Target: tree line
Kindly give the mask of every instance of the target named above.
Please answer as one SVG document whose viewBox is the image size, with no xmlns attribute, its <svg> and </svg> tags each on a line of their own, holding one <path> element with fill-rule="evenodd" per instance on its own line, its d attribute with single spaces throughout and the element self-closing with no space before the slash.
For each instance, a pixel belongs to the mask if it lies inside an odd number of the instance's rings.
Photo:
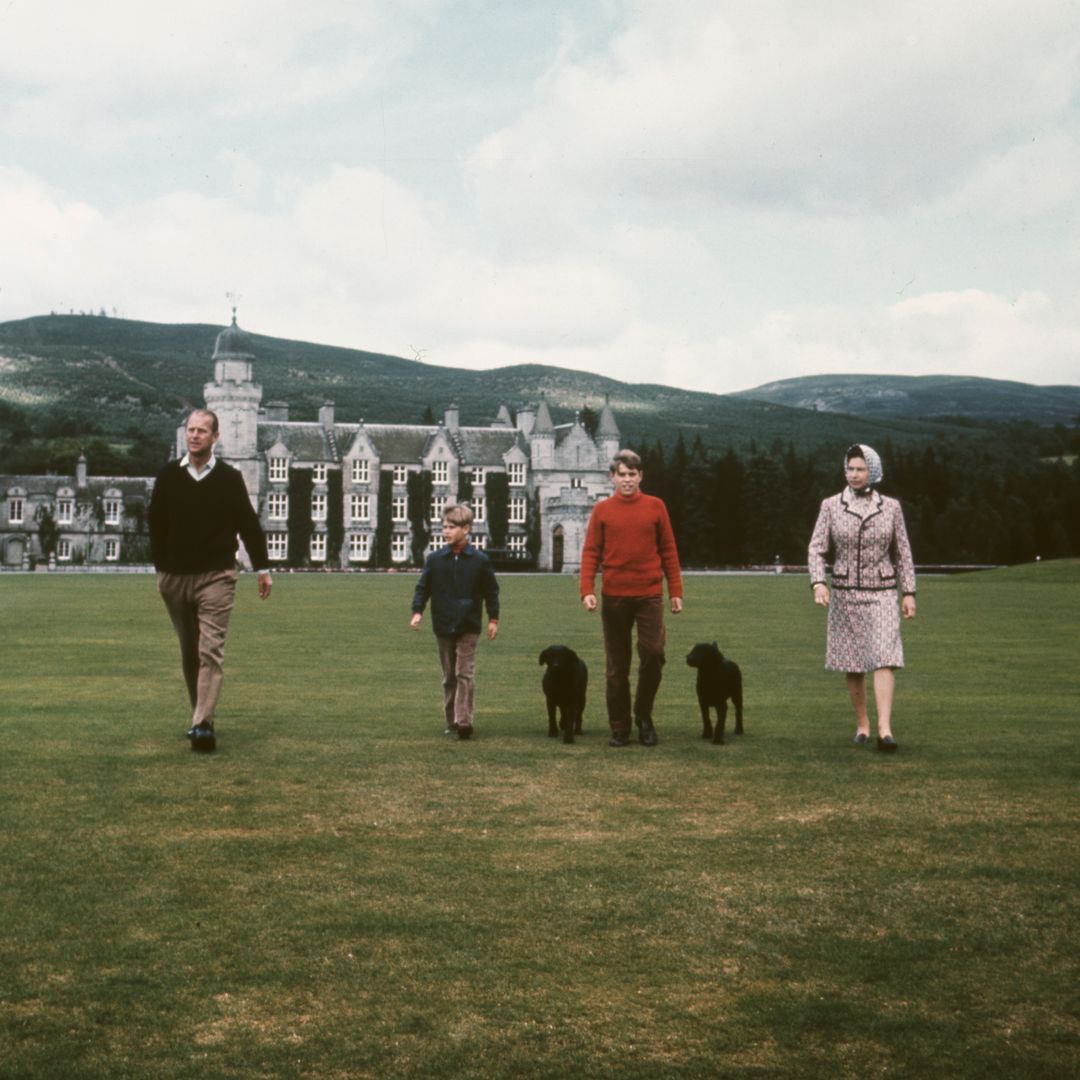
<svg viewBox="0 0 1080 1080">
<path fill-rule="evenodd" d="M 1080 461 L 1073 454 L 1047 460 L 1005 443 L 997 448 L 941 442 L 917 448 L 898 448 L 887 442 L 876 447 L 882 456 L 885 476 L 879 490 L 901 500 L 916 561 L 925 564 L 1001 564 L 1080 555 Z M 803 454 L 778 441 L 767 451 L 752 446 L 748 454 L 708 452 L 698 437 L 688 447 L 681 437 L 673 448 L 646 446 L 642 452 L 644 475 L 643 489 L 665 499 L 685 566 L 714 567 L 775 563 L 803 564 L 821 500 L 843 489 L 842 448 Z"/>
</svg>

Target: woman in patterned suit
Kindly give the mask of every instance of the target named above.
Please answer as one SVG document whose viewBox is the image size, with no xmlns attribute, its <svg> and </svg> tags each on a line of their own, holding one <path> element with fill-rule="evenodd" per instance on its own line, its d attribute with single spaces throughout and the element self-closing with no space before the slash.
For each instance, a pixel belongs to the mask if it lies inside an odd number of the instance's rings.
<svg viewBox="0 0 1080 1080">
<path fill-rule="evenodd" d="M 853 445 L 845 452 L 846 489 L 823 501 L 810 543 L 808 557 L 814 603 L 828 608 L 826 669 L 846 672 L 848 692 L 856 715 L 857 731 L 852 742 L 858 746 L 868 744 L 870 733 L 865 674 L 872 671 L 878 730 L 877 749 L 894 752 L 898 746 L 890 728 L 896 669 L 904 666 L 899 613 L 911 620 L 916 612 L 914 564 L 900 503 L 874 490 L 883 475 L 880 457 L 869 445 Z M 832 554 L 832 591 L 825 582 L 825 563 Z M 897 607 L 897 589 L 902 597 Z"/>
</svg>

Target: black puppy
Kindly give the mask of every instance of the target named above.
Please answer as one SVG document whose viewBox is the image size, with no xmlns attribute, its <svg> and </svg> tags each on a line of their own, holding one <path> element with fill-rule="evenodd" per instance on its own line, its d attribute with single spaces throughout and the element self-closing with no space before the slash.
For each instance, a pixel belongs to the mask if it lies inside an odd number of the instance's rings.
<svg viewBox="0 0 1080 1080">
<path fill-rule="evenodd" d="M 723 744 L 727 710 L 727 702 L 730 697 L 735 709 L 735 734 L 743 735 L 743 715 L 742 678 L 739 666 L 732 661 L 724 658 L 716 644 L 697 643 L 687 657 L 687 665 L 697 668 L 696 690 L 703 722 L 702 738 L 711 738 L 714 744 Z M 710 707 L 716 708 L 718 719 L 714 730 L 710 718 Z"/>
<path fill-rule="evenodd" d="M 587 666 L 572 649 L 561 645 L 551 645 L 539 655 L 539 664 L 548 666 L 541 683 L 546 698 L 549 726 L 548 737 L 556 737 L 561 728 L 563 742 L 569 744 L 574 742 L 574 735 L 582 733 L 582 720 L 585 707 L 588 676 Z M 556 708 L 561 715 L 556 727 Z"/>
</svg>

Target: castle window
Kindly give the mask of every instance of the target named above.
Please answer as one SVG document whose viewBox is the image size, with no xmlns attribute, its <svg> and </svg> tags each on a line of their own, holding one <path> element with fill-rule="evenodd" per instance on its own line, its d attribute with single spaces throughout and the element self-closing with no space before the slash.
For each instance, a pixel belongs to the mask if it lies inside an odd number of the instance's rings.
<svg viewBox="0 0 1080 1080">
<path fill-rule="evenodd" d="M 509 499 L 509 522 L 512 524 L 524 524 L 526 519 L 526 498 L 523 496 L 514 496 Z"/>
<path fill-rule="evenodd" d="M 391 539 L 391 557 L 394 562 L 401 562 L 405 561 L 408 555 L 408 538 L 407 534 L 401 533 L 394 533 Z"/>
<path fill-rule="evenodd" d="M 483 550 L 487 549 L 488 539 L 487 533 L 470 534 L 470 541 L 477 550 Z"/>
<path fill-rule="evenodd" d="M 350 561 L 366 561 L 370 558 L 371 550 L 371 535 L 362 533 L 353 533 L 349 535 L 348 557 Z"/>
<path fill-rule="evenodd" d="M 119 525 L 121 522 L 122 508 L 122 500 L 113 498 L 103 500 L 104 518 L 105 525 Z"/>
<path fill-rule="evenodd" d="M 57 525 L 72 524 L 74 507 L 74 501 L 69 498 L 63 498 L 58 500 L 57 505 Z"/>
<path fill-rule="evenodd" d="M 443 514 L 447 504 L 447 495 L 434 495 L 431 500 L 431 521 L 434 523 L 441 523 Z"/>
<path fill-rule="evenodd" d="M 434 484 L 448 484 L 449 480 L 449 463 L 445 461 L 434 461 L 432 467 L 432 479 Z"/>
<path fill-rule="evenodd" d="M 120 552 L 120 541 L 116 538 L 108 538 L 105 542 L 105 561 L 118 561 Z"/>
<path fill-rule="evenodd" d="M 408 500 L 406 495 L 399 495 L 392 498 L 392 507 L 391 520 L 394 522 L 403 522 L 407 521 L 408 508 Z"/>
<path fill-rule="evenodd" d="M 393 483 L 396 485 L 403 485 L 407 483 L 407 478 L 408 470 L 406 466 L 402 465 L 395 465 L 393 468 Z"/>
<path fill-rule="evenodd" d="M 524 462 L 515 462 L 508 465 L 508 483 L 512 486 L 524 486 L 526 482 L 526 467 Z"/>
<path fill-rule="evenodd" d="M 472 469 L 471 475 L 472 483 L 475 485 L 483 485 L 485 481 L 485 469 L 482 467 L 476 467 Z"/>
<path fill-rule="evenodd" d="M 284 532 L 267 533 L 267 542 L 269 559 L 272 561 L 282 561 L 287 558 L 288 550 L 288 534 Z"/>
<path fill-rule="evenodd" d="M 582 477 L 576 476 L 571 478 L 571 489 L 579 489 L 584 487 L 584 480 Z"/>
<path fill-rule="evenodd" d="M 267 514 L 268 520 L 279 521 L 287 520 L 288 516 L 288 506 L 289 498 L 287 493 L 279 492 L 270 492 L 267 497 Z"/>
<path fill-rule="evenodd" d="M 9 520 L 10 524 L 22 524 L 24 520 L 24 499 L 17 497 L 9 499 Z"/>
<path fill-rule="evenodd" d="M 327 497 L 325 493 L 313 493 L 311 500 L 311 516 L 313 521 L 325 521 L 327 518 Z"/>
<path fill-rule="evenodd" d="M 351 478 L 353 483 L 368 483 L 370 480 L 370 462 L 367 460 L 361 460 L 357 459 L 352 461 L 351 468 Z"/>
<path fill-rule="evenodd" d="M 325 483 L 327 478 L 327 467 L 325 463 L 315 463 L 312 468 L 312 479 L 315 484 Z"/>
<path fill-rule="evenodd" d="M 475 523 L 482 523 L 486 521 L 486 498 L 482 496 L 474 496 L 471 500 L 471 506 L 473 510 Z"/>
<path fill-rule="evenodd" d="M 287 482 L 288 478 L 288 457 L 277 456 L 269 458 L 269 481 L 273 483 L 278 482 Z"/>
<path fill-rule="evenodd" d="M 69 540 L 65 539 L 59 539 L 57 545 L 57 550 L 56 552 L 57 560 L 63 562 L 70 561 L 71 557 L 71 544 Z"/>
<path fill-rule="evenodd" d="M 523 535 L 512 535 L 508 537 L 508 549 L 512 552 L 525 554 L 526 548 L 526 537 Z"/>
<path fill-rule="evenodd" d="M 310 545 L 310 557 L 312 561 L 324 562 L 326 560 L 327 538 L 325 533 L 316 533 L 311 536 Z"/>
<path fill-rule="evenodd" d="M 354 522 L 365 521 L 370 521 L 370 498 L 367 494 L 357 495 L 353 494 L 350 498 L 350 520 Z"/>
</svg>

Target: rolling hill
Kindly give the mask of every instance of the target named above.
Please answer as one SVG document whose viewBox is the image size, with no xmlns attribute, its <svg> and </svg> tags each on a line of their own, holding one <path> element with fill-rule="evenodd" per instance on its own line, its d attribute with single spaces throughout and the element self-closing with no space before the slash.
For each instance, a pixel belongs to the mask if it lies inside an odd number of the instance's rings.
<svg viewBox="0 0 1080 1080">
<path fill-rule="evenodd" d="M 772 382 L 731 396 L 814 411 L 873 417 L 906 417 L 924 419 L 952 419 L 961 417 L 970 422 L 1004 422 L 1027 420 L 1041 425 L 1072 424 L 1080 414 L 1080 386 L 1040 386 L 1019 382 L 976 377 L 946 376 L 821 375 Z"/>
<path fill-rule="evenodd" d="M 650 384 L 630 384 L 597 375 L 541 365 L 517 365 L 481 372 L 445 368 L 395 356 L 250 334 L 264 401 L 288 401 L 293 419 L 314 419 L 321 404 L 332 399 L 341 421 L 420 422 L 428 406 L 439 417 L 446 406 L 456 402 L 465 425 L 488 425 L 504 403 L 512 409 L 545 396 L 557 424 L 568 422 L 583 405 L 598 409 L 608 395 L 627 445 L 674 444 L 680 434 L 688 443 L 698 435 L 710 449 L 767 447 L 779 439 L 801 451 L 858 440 L 903 445 L 938 439 L 971 440 L 986 436 L 1001 418 L 1049 423 L 1080 412 L 1080 387 L 1042 388 L 990 380 L 900 379 L 860 376 L 792 380 L 733 395 L 716 395 Z M 62 418 L 68 432 L 93 423 L 105 436 L 159 438 L 169 446 L 177 423 L 191 406 L 201 403 L 203 385 L 212 375 L 211 355 L 220 326 L 197 324 L 168 325 L 91 315 L 50 315 L 0 323 L 0 410 L 25 418 L 32 427 L 43 417 Z M 934 417 L 959 415 L 969 419 L 963 425 Z"/>
</svg>

